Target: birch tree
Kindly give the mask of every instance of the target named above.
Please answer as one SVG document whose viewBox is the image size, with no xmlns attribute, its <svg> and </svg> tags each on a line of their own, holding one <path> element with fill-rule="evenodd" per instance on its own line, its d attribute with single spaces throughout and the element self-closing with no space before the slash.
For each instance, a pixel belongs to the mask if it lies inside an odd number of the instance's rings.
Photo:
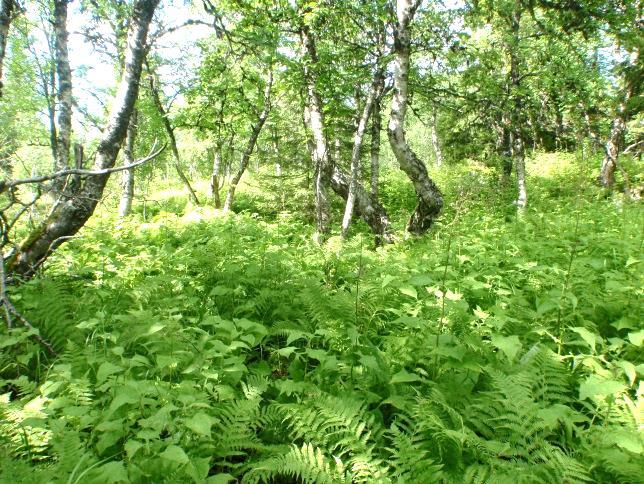
<svg viewBox="0 0 644 484">
<path fill-rule="evenodd" d="M 400 167 L 410 179 L 415 189 L 418 200 L 418 204 L 407 225 L 407 229 L 410 233 L 418 235 L 425 233 L 430 228 L 442 209 L 443 203 L 443 196 L 438 187 L 429 176 L 425 163 L 416 155 L 407 142 L 405 132 L 405 122 L 409 93 L 409 78 L 411 47 L 411 24 L 420 4 L 420 0 L 397 0 L 396 4 L 395 17 L 393 21 L 394 39 L 394 88 L 388 130 L 388 135 L 391 147 Z"/>
<path fill-rule="evenodd" d="M 57 202 L 46 219 L 25 239 L 7 259 L 7 270 L 15 276 L 29 278 L 48 256 L 59 246 L 78 232 L 91 216 L 100 200 L 109 177 L 109 172 L 104 175 L 87 177 L 76 193 Z M 125 68 L 113 101 L 109 117 L 98 146 L 94 166 L 94 170 L 105 170 L 113 167 L 127 132 L 128 125 L 137 98 L 145 51 L 146 40 L 151 20 L 159 0 L 137 0 L 133 6 L 129 21 L 129 26 L 125 56 Z"/>
</svg>

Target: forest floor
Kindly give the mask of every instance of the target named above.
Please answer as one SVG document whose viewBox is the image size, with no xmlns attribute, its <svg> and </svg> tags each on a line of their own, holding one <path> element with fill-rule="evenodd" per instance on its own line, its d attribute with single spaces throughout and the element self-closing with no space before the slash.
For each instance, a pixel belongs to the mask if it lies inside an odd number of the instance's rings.
<svg viewBox="0 0 644 484">
<path fill-rule="evenodd" d="M 403 176 L 396 171 L 383 175 L 381 199 L 398 227 L 398 243 L 376 249 L 366 227 L 359 224 L 346 243 L 336 234 L 322 246 L 313 243 L 309 196 L 298 177 L 284 182 L 256 173 L 239 191 L 235 213 L 224 217 L 215 209 L 187 207 L 184 195 L 159 191 L 127 221 L 118 222 L 105 206 L 85 230 L 56 253 L 43 275 L 11 291 L 14 303 L 56 349 L 57 357 L 47 356 L 26 330 L 0 331 L 0 482 L 266 482 L 509 482 L 643 482 L 644 443 L 641 431 L 644 406 L 642 300 L 642 204 L 619 195 L 609 196 L 594 185 L 594 172 L 572 154 L 545 154 L 530 161 L 529 210 L 517 217 L 512 186 L 503 187 L 491 171 L 479 166 L 448 167 L 435 175 L 446 194 L 446 211 L 432 231 L 422 238 L 405 238 L 401 230 L 415 199 Z"/>
</svg>

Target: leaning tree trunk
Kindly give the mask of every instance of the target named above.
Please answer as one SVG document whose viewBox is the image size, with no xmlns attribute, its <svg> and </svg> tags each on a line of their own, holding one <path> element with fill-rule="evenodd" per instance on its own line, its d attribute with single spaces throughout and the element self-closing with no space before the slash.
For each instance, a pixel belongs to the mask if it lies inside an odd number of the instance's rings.
<svg viewBox="0 0 644 484">
<path fill-rule="evenodd" d="M 131 211 L 134 193 L 135 176 L 134 169 L 124 170 L 122 176 L 122 192 L 119 207 L 119 217 L 123 218 L 129 215 Z M 135 141 L 137 133 L 137 129 L 138 111 L 135 109 L 132 113 L 128 125 L 127 133 L 123 152 L 124 164 L 129 165 L 135 162 L 134 151 Z"/>
<path fill-rule="evenodd" d="M 3 72 L 3 67 L 9 30 L 15 6 L 15 0 L 0 0 L 0 98 L 2 98 L 3 92 L 3 86 L 2 82 Z"/>
<path fill-rule="evenodd" d="M 54 0 L 54 29 L 55 65 L 58 84 L 57 88 L 58 116 L 56 147 L 55 151 L 56 155 L 54 166 L 54 171 L 64 170 L 69 167 L 71 141 L 72 121 L 72 77 L 69 59 L 67 22 L 68 10 L 68 0 Z M 65 184 L 65 177 L 53 181 L 52 187 L 54 194 L 60 193 Z"/>
<path fill-rule="evenodd" d="M 91 216 L 102 195 L 110 174 L 88 177 L 76 195 L 58 203 L 44 222 L 34 230 L 7 262 L 7 270 L 15 276 L 30 277 L 54 249 L 73 236 L 80 230 Z M 145 54 L 145 45 L 151 19 L 160 0 L 137 0 L 132 9 L 125 60 L 125 69 L 113 102 L 107 125 L 97 148 L 94 169 L 104 169 L 113 167 L 126 134 L 129 122 L 138 94 L 143 61 Z"/>
<path fill-rule="evenodd" d="M 376 238 L 376 244 L 390 243 L 394 242 L 389 218 L 383 206 L 379 203 L 377 198 L 370 196 L 360 183 L 357 183 L 355 191 L 355 206 L 354 210 L 355 214 L 363 219 L 370 227 Z M 334 192 L 345 200 L 347 200 L 349 191 L 350 181 L 350 177 L 336 165 L 332 165 L 331 174 L 329 178 L 329 182 Z M 311 117 L 308 106 L 305 110 L 304 121 L 305 127 L 312 135 L 316 135 L 316 129 L 311 121 Z M 312 159 L 314 159 L 316 148 L 316 143 L 307 135 L 307 146 Z M 318 132 L 316 136 L 324 138 L 322 132 Z M 324 156 L 329 156 L 327 151 Z"/>
<path fill-rule="evenodd" d="M 161 96 L 151 68 L 146 62 L 146 67 L 150 91 L 156 108 L 160 116 L 169 141 L 173 157 L 175 170 L 181 181 L 188 191 L 191 202 L 196 205 L 201 205 L 195 191 L 191 185 L 181 166 L 181 160 L 176 139 L 174 132 L 174 128 L 171 123 L 167 112 L 161 100 Z"/>
<path fill-rule="evenodd" d="M 330 204 L 327 187 L 330 183 L 332 164 L 330 159 L 328 143 L 324 133 L 324 120 L 321 97 L 317 89 L 317 75 L 315 71 L 318 59 L 315 41 L 307 25 L 300 28 L 301 42 L 309 57 L 308 62 L 304 62 L 304 74 L 307 92 L 307 116 L 313 139 L 313 146 L 312 157 L 314 168 L 314 184 L 316 219 L 316 239 L 323 240 L 330 231 Z"/>
<path fill-rule="evenodd" d="M 410 63 L 411 43 L 410 24 L 417 9 L 420 4 L 420 0 L 397 0 L 397 20 L 394 26 L 394 51 L 395 57 L 394 80 L 394 88 L 388 132 L 390 144 L 401 169 L 407 174 L 414 186 L 418 200 L 418 204 L 407 225 L 407 230 L 411 233 L 420 235 L 429 229 L 440 212 L 443 205 L 443 195 L 429 176 L 425 165 L 412 150 L 406 140 L 404 125 L 408 100 L 408 82 Z"/>
<path fill-rule="evenodd" d="M 254 150 L 260 133 L 268 117 L 271 107 L 270 97 L 273 80 L 273 76 L 272 71 L 269 71 L 269 76 L 265 87 L 263 99 L 263 109 L 252 128 L 247 144 L 242 156 L 239 168 L 231 180 L 224 205 L 223 212 L 226 213 L 231 209 L 234 199 L 236 189 L 249 163 L 252 154 Z"/>
<path fill-rule="evenodd" d="M 347 238 L 354 208 L 360 173 L 360 157 L 362 144 L 367 126 L 373 107 L 375 100 L 379 95 L 379 84 L 380 72 L 374 76 L 374 81 L 368 94 L 362 114 L 359 119 L 357 128 L 354 137 L 351 162 L 350 181 L 342 224 L 342 237 Z"/>
</svg>

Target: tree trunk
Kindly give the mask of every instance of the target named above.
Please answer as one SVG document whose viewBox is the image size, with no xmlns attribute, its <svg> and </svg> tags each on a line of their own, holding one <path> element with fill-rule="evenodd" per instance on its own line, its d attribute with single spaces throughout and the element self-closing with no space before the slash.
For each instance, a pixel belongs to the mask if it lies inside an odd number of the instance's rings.
<svg viewBox="0 0 644 484">
<path fill-rule="evenodd" d="M 435 157 L 436 167 L 440 168 L 443 164 L 443 156 L 438 135 L 437 128 L 437 119 L 436 110 L 432 108 L 432 120 L 430 128 L 430 132 L 433 151 Z"/>
<path fill-rule="evenodd" d="M 174 162 L 174 168 L 181 181 L 188 191 L 190 201 L 196 205 L 201 205 L 195 191 L 192 187 L 181 166 L 181 161 L 173 126 L 172 126 L 167 112 L 162 103 L 160 93 L 152 71 L 146 62 L 146 67 L 150 91 L 152 95 L 153 101 L 161 118 L 165 130 L 169 140 Z"/>
<path fill-rule="evenodd" d="M 366 101 L 355 132 L 352 152 L 350 178 L 350 182 L 342 224 L 342 237 L 347 239 L 352 216 L 353 215 L 357 189 L 360 175 L 360 157 L 362 144 L 369 119 L 373 108 L 374 102 L 378 95 L 379 84 L 378 79 L 380 75 L 376 74 Z"/>
<path fill-rule="evenodd" d="M 506 19 L 509 25 L 511 33 L 511 41 L 505 45 L 510 58 L 510 87 L 511 107 L 512 111 L 510 117 L 510 147 L 513 161 L 517 175 L 517 181 L 518 195 L 515 203 L 519 212 L 524 211 L 527 205 L 527 193 L 525 167 L 525 149 L 523 137 L 521 129 L 523 122 L 523 102 L 520 90 L 520 84 L 521 76 L 519 62 L 520 61 L 518 52 L 520 39 L 521 6 L 517 5 L 514 10 Z"/>
<path fill-rule="evenodd" d="M 613 120 L 610 135 L 605 144 L 605 153 L 602 161 L 599 179 L 602 186 L 609 188 L 613 187 L 615 180 L 615 171 L 617 167 L 619 153 L 622 145 L 626 128 L 626 122 L 624 114 L 625 110 L 625 103 L 621 102 L 616 116 Z"/>
<path fill-rule="evenodd" d="M 102 196 L 109 175 L 87 177 L 77 196 L 64 200 L 57 204 L 48 217 L 38 228 L 34 230 L 7 262 L 7 268 L 14 276 L 30 277 L 54 249 L 76 234 L 91 216 Z M 125 137 L 130 118 L 137 98 L 147 35 L 152 16 L 160 0 L 137 0 L 132 9 L 128 38 L 124 73 L 113 101 L 110 115 L 96 151 L 96 160 L 93 169 L 104 169 L 113 167 L 119 151 Z"/>
<path fill-rule="evenodd" d="M 68 10 L 68 0 L 54 0 L 54 18 L 53 22 L 54 28 L 55 65 L 58 84 L 57 90 L 58 110 L 58 119 L 56 145 L 55 152 L 57 156 L 54 165 L 54 171 L 64 170 L 69 167 L 72 124 L 72 76 L 69 62 L 67 22 Z M 59 178 L 52 183 L 53 193 L 59 193 L 66 184 L 66 178 Z"/>
<path fill-rule="evenodd" d="M 406 140 L 404 125 L 408 99 L 408 82 L 411 46 L 410 25 L 416 10 L 420 4 L 420 0 L 397 0 L 397 20 L 394 26 L 394 52 L 395 56 L 394 79 L 394 88 L 388 132 L 390 144 L 401 169 L 407 174 L 414 186 L 418 199 L 418 204 L 407 225 L 407 230 L 411 233 L 419 235 L 427 231 L 440 212 L 443 205 L 443 198 L 441 192 L 429 176 L 425 165 L 411 149 Z"/>
<path fill-rule="evenodd" d="M 15 0 L 0 0 L 0 100 L 3 95 L 3 85 L 2 81 L 3 75 L 3 67 L 9 30 L 15 5 Z"/>
<path fill-rule="evenodd" d="M 221 206 L 220 191 L 221 187 L 219 178 L 221 169 L 222 153 L 222 143 L 218 142 L 214 150 L 213 163 L 210 185 L 211 196 L 213 197 L 215 208 L 219 209 Z"/>
<path fill-rule="evenodd" d="M 385 209 L 376 198 L 371 197 L 359 181 L 355 189 L 355 196 L 354 215 L 361 217 L 369 226 L 376 237 L 376 245 L 381 245 L 384 243 L 394 243 L 394 238 L 391 229 L 390 221 Z M 331 180 L 331 186 L 335 193 L 346 200 L 348 198 L 350 183 L 350 177 L 337 166 L 333 166 Z"/>
<path fill-rule="evenodd" d="M 370 191 L 372 199 L 377 199 L 379 195 L 379 189 L 380 155 L 381 133 L 382 126 L 381 107 L 381 97 L 377 97 L 374 103 L 372 118 L 371 131 L 370 162 Z M 381 88 L 384 87 L 384 78 L 383 76 Z"/>
<path fill-rule="evenodd" d="M 615 171 L 618 166 L 618 157 L 624 141 L 629 115 L 627 107 L 632 96 L 636 93 L 640 91 L 640 86 L 635 84 L 642 82 L 640 77 L 635 73 L 628 72 L 639 64 L 639 48 L 636 48 L 630 55 L 630 62 L 629 69 L 625 69 L 622 81 L 623 85 L 622 96 L 618 106 L 612 123 L 610 135 L 605 145 L 605 154 L 602 161 L 599 179 L 601 185 L 607 188 L 612 188 L 615 181 Z"/>
<path fill-rule="evenodd" d="M 381 110 L 382 92 L 385 87 L 385 74 L 383 70 L 379 70 L 377 80 L 379 93 L 373 104 L 373 113 L 371 116 L 371 147 L 370 151 L 371 171 L 371 196 L 374 200 L 378 200 L 378 182 L 380 178 L 380 131 L 382 131 L 382 112 Z"/>
<path fill-rule="evenodd" d="M 252 154 L 256 146 L 257 140 L 271 109 L 271 103 L 270 99 L 273 80 L 273 76 L 272 71 L 269 71 L 269 76 L 265 87 L 263 101 L 263 109 L 252 128 L 250 137 L 242 156 L 239 168 L 231 180 L 224 205 L 223 212 L 227 213 L 232 207 L 233 202 L 236 189 L 249 163 Z"/>
<path fill-rule="evenodd" d="M 358 183 L 355 192 L 355 197 L 354 214 L 361 217 L 370 227 L 376 238 L 376 245 L 380 245 L 394 242 L 389 219 L 385 209 L 378 201 L 377 197 L 371 197 L 364 189 L 362 184 Z M 332 171 L 329 180 L 331 187 L 335 193 L 341 197 L 346 201 L 348 197 L 350 182 L 350 177 L 337 166 L 332 166 Z M 307 145 L 312 159 L 315 155 L 316 147 L 310 136 L 307 136 Z M 305 107 L 304 121 L 307 128 L 313 135 L 314 129 L 307 111 Z"/>
<path fill-rule="evenodd" d="M 133 200 L 135 178 L 134 169 L 129 169 L 122 172 L 122 193 L 119 205 L 119 217 L 123 218 L 130 214 Z M 137 129 L 138 111 L 135 109 L 132 113 L 129 122 L 123 152 L 124 163 L 127 165 L 134 163 L 135 159 L 134 152 L 135 141 L 137 133 Z"/>
<path fill-rule="evenodd" d="M 313 147 L 312 156 L 314 168 L 314 184 L 316 219 L 316 239 L 320 241 L 327 237 L 330 230 L 330 205 L 327 187 L 329 186 L 332 170 L 327 139 L 324 133 L 324 119 L 322 107 L 322 101 L 316 86 L 317 82 L 316 65 L 318 60 L 315 42 L 307 25 L 300 28 L 301 42 L 309 57 L 309 62 L 304 62 L 303 66 L 307 92 L 308 121 L 313 140 Z"/>
</svg>

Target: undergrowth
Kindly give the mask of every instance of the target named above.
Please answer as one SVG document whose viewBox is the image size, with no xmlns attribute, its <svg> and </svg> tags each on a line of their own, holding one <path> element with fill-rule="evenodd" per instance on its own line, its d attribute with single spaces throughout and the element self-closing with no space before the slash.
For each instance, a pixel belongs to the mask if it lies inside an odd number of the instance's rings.
<svg viewBox="0 0 644 484">
<path fill-rule="evenodd" d="M 336 236 L 320 247 L 311 241 L 311 227 L 299 210 L 274 212 L 263 220 L 262 203 L 225 219 L 204 208 L 181 215 L 159 209 L 146 223 L 137 215 L 127 222 L 100 221 L 61 249 L 43 275 L 11 291 L 13 301 L 60 354 L 49 358 L 24 329 L 3 330 L 0 336 L 0 474 L 1 482 L 214 482 L 578 483 L 601 482 L 641 483 L 644 463 L 641 429 L 644 399 L 641 313 L 641 207 L 636 203 L 604 197 L 573 169 L 531 179 L 531 210 L 516 219 L 511 193 L 484 171 L 470 169 L 443 181 L 451 207 L 430 235 L 374 250 L 366 230 L 343 243 Z M 396 175 L 391 174 L 382 198 L 393 214 L 408 212 L 413 198 L 396 196 Z"/>
</svg>

